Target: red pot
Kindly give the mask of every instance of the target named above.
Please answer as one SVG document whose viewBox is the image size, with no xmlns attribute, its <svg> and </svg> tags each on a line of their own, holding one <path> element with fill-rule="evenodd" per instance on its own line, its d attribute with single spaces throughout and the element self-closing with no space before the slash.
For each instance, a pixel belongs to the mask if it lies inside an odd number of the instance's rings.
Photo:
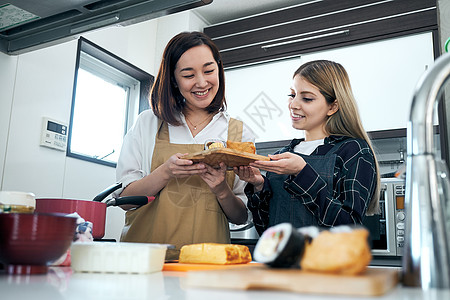
<svg viewBox="0 0 450 300">
<path fill-rule="evenodd" d="M 76 212 L 85 220 L 93 223 L 93 237 L 97 239 L 101 239 L 105 233 L 106 211 L 106 203 L 87 200 L 61 199 L 55 198 L 41 198 L 36 200 L 36 206 L 35 211 L 42 213 L 64 213 L 68 214 Z"/>
<path fill-rule="evenodd" d="M 140 205 L 144 205 L 152 201 L 155 197 L 139 196 L 122 197 L 111 199 L 105 202 L 100 202 L 114 191 L 122 187 L 120 182 L 109 187 L 94 198 L 94 201 L 88 200 L 61 199 L 55 198 L 40 198 L 36 199 L 36 205 L 35 212 L 46 213 L 63 213 L 70 214 L 76 212 L 85 220 L 93 223 L 93 237 L 96 239 L 102 239 L 105 233 L 106 209 L 109 206 L 115 206 L 127 204 Z"/>
</svg>

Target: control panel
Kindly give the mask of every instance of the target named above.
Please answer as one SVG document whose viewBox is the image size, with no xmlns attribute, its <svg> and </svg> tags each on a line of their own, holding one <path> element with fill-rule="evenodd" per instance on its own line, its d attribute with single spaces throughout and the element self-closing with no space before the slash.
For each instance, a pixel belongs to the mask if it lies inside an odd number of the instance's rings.
<svg viewBox="0 0 450 300">
<path fill-rule="evenodd" d="M 404 246 L 405 236 L 405 219 L 406 217 L 404 209 L 405 201 L 405 184 L 395 184 L 394 187 L 395 204 L 396 208 L 395 222 L 396 226 L 395 231 L 396 229 L 396 236 L 397 252 L 400 256 Z"/>
<path fill-rule="evenodd" d="M 65 151 L 67 147 L 67 137 L 68 129 L 67 124 L 44 117 L 43 121 L 40 146 L 43 146 L 62 151 Z"/>
</svg>

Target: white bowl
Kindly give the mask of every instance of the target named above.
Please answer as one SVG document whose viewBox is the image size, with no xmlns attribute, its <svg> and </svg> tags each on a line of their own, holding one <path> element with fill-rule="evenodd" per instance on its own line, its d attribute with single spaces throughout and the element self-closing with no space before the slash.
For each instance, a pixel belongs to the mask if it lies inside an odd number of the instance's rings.
<svg viewBox="0 0 450 300">
<path fill-rule="evenodd" d="M 32 193 L 13 191 L 0 191 L 0 202 L 1 204 L 14 205 L 19 205 L 30 206 L 34 208 L 36 207 L 36 204 L 35 195 Z"/>
<path fill-rule="evenodd" d="M 161 271 L 163 267 L 167 248 L 167 245 L 146 243 L 106 242 L 74 242 L 71 247 L 71 266 L 73 271 L 78 272 L 120 273 L 151 273 Z"/>
</svg>

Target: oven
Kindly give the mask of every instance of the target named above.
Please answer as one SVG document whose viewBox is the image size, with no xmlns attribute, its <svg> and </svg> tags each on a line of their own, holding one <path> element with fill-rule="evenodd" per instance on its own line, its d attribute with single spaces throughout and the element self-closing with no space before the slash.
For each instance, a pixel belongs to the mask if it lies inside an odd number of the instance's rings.
<svg viewBox="0 0 450 300">
<path fill-rule="evenodd" d="M 248 222 L 248 223 L 240 225 L 229 223 L 230 229 L 230 235 L 231 243 L 236 244 L 244 245 L 248 247 L 252 256 L 253 256 L 253 252 L 259 238 L 259 234 L 258 234 L 252 221 Z"/>
<path fill-rule="evenodd" d="M 381 178 L 380 203 L 381 214 L 372 216 L 366 216 L 362 224 L 370 231 L 372 251 L 373 256 L 398 257 L 403 256 L 403 250 L 404 246 L 406 217 L 405 210 L 405 181 L 397 178 Z"/>
</svg>

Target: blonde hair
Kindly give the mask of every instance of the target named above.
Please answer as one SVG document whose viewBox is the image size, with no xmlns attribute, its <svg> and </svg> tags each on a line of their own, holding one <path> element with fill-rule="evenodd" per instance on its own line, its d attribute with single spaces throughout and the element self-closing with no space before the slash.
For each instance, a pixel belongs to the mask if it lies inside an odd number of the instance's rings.
<svg viewBox="0 0 450 300">
<path fill-rule="evenodd" d="M 374 156 L 377 180 L 374 195 L 369 203 L 366 211 L 366 215 L 372 215 L 380 212 L 379 202 L 380 186 L 380 178 L 378 162 L 371 141 L 363 127 L 347 73 L 343 66 L 338 63 L 326 60 L 316 60 L 304 64 L 296 70 L 293 77 L 299 75 L 310 83 L 317 87 L 326 100 L 328 104 L 337 103 L 338 109 L 334 114 L 328 117 L 325 126 L 325 130 L 328 135 L 338 135 L 364 139 L 368 144 Z"/>
</svg>

